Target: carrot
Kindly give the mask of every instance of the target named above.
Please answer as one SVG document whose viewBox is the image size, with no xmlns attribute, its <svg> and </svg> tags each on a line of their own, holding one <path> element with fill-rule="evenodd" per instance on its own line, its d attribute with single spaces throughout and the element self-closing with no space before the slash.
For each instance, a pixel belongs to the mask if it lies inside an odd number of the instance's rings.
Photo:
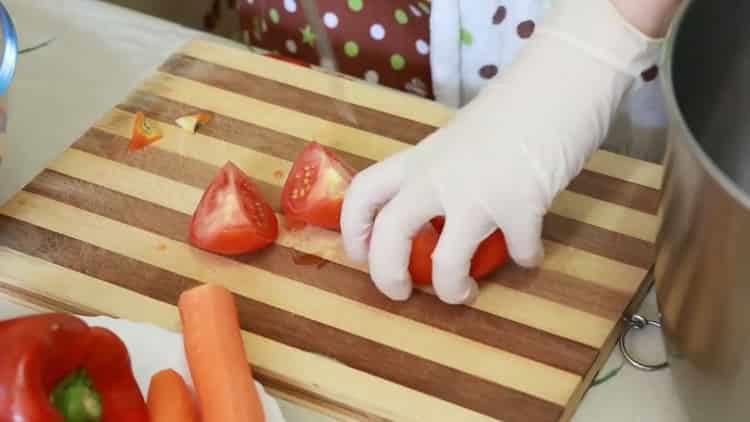
<svg viewBox="0 0 750 422">
<path fill-rule="evenodd" d="M 149 411 L 149 418 L 150 422 L 173 422 L 177 421 L 186 422 L 198 422 L 198 417 L 194 402 L 190 392 L 182 377 L 178 373 L 171 369 L 166 369 L 155 374 L 151 377 L 147 398 L 147 404 Z"/>
<path fill-rule="evenodd" d="M 240 330 L 236 305 L 232 295 L 226 288 L 212 284 L 207 284 L 181 293 L 178 304 L 183 328 L 185 350 L 190 371 L 200 404 L 203 422 L 264 422 L 265 418 L 259 395 L 254 385 L 252 371 L 247 361 Z"/>
</svg>

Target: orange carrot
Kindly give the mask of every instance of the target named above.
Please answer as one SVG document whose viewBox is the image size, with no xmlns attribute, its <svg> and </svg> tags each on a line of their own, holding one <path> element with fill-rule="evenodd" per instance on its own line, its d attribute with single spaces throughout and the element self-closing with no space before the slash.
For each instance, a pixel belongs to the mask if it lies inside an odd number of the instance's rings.
<svg viewBox="0 0 750 422">
<path fill-rule="evenodd" d="M 190 392 L 182 377 L 178 373 L 171 369 L 166 369 L 155 374 L 151 377 L 147 398 L 147 403 L 149 411 L 149 418 L 150 422 L 198 422 L 198 417 L 194 402 Z"/>
<path fill-rule="evenodd" d="M 236 305 L 232 294 L 226 289 L 217 285 L 208 284 L 182 292 L 178 303 L 183 329 L 185 350 L 189 367 L 200 404 L 203 422 L 264 422 L 265 418 L 261 402 L 253 381 L 252 371 L 247 361 L 240 330 Z"/>
</svg>

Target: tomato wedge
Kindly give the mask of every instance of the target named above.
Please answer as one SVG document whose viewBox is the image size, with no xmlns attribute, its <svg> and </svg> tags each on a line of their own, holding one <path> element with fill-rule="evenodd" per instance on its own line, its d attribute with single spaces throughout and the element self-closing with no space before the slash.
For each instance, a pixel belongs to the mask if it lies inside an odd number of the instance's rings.
<svg viewBox="0 0 750 422">
<path fill-rule="evenodd" d="M 293 227 L 303 224 L 309 224 L 333 230 L 339 230 L 341 211 L 344 195 L 354 175 L 354 171 L 334 154 L 316 142 L 310 142 L 299 155 L 295 161 L 283 187 L 281 199 L 281 206 L 288 224 Z"/>
<path fill-rule="evenodd" d="M 432 263 L 431 256 L 437 244 L 444 225 L 444 217 L 435 217 L 419 231 L 412 241 L 412 249 L 410 259 L 409 270 L 414 284 L 427 285 L 432 284 Z M 474 279 L 478 280 L 488 275 L 509 261 L 507 246 L 502 232 L 498 229 L 481 242 L 472 259 L 470 270 L 470 274 Z"/>
<path fill-rule="evenodd" d="M 189 236 L 191 244 L 205 250 L 224 255 L 235 255 L 251 252 L 262 248 L 274 242 L 278 236 L 278 224 L 276 216 L 270 205 L 262 196 L 256 185 L 238 168 L 229 161 L 220 171 L 205 191 L 192 217 Z"/>
</svg>

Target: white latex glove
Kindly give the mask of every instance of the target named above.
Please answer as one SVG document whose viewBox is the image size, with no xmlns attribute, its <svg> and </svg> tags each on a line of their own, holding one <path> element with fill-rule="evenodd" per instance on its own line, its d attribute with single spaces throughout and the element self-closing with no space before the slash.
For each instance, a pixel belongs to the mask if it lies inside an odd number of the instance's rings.
<svg viewBox="0 0 750 422">
<path fill-rule="evenodd" d="M 650 39 L 628 24 L 608 0 L 559 0 L 513 64 L 501 72 L 476 99 L 458 112 L 453 120 L 416 146 L 364 170 L 354 178 L 344 202 L 341 225 L 345 248 L 352 259 L 369 262 L 371 277 L 382 292 L 394 300 L 407 300 L 412 289 L 408 268 L 412 236 L 433 216 L 446 215 L 446 223 L 433 256 L 433 285 L 439 297 L 447 303 L 465 303 L 473 299 L 477 291 L 476 282 L 468 276 L 472 256 L 481 241 L 499 226 L 504 232 L 512 259 L 523 267 L 537 266 L 544 255 L 541 240 L 542 220 L 552 200 L 582 168 L 586 160 L 602 142 L 621 99 L 640 72 L 654 64 L 658 51 L 658 41 Z"/>
</svg>

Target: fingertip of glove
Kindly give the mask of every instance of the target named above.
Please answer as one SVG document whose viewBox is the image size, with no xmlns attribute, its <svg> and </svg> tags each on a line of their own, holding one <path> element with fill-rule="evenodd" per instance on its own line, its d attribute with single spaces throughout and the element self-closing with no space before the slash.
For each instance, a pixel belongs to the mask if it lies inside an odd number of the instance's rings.
<svg viewBox="0 0 750 422">
<path fill-rule="evenodd" d="M 475 301 L 479 291 L 477 282 L 473 279 L 468 277 L 460 283 L 457 284 L 458 288 L 446 292 L 445 289 L 435 289 L 436 292 L 441 301 L 448 304 L 457 305 L 463 305 L 472 303 Z"/>
<path fill-rule="evenodd" d="M 371 233 L 369 230 L 364 234 L 360 234 L 352 236 L 342 230 L 342 238 L 343 248 L 348 257 L 355 262 L 367 262 L 369 255 L 369 248 Z"/>
<path fill-rule="evenodd" d="M 537 250 L 525 255 L 513 256 L 513 261 L 518 265 L 524 268 L 530 269 L 537 268 L 542 262 L 544 258 L 544 248 L 540 245 Z"/>
<path fill-rule="evenodd" d="M 392 300 L 397 301 L 405 301 L 409 299 L 411 295 L 412 291 L 412 285 L 410 281 L 404 282 L 391 283 L 387 284 L 378 286 L 380 291 L 385 295 Z"/>
</svg>

